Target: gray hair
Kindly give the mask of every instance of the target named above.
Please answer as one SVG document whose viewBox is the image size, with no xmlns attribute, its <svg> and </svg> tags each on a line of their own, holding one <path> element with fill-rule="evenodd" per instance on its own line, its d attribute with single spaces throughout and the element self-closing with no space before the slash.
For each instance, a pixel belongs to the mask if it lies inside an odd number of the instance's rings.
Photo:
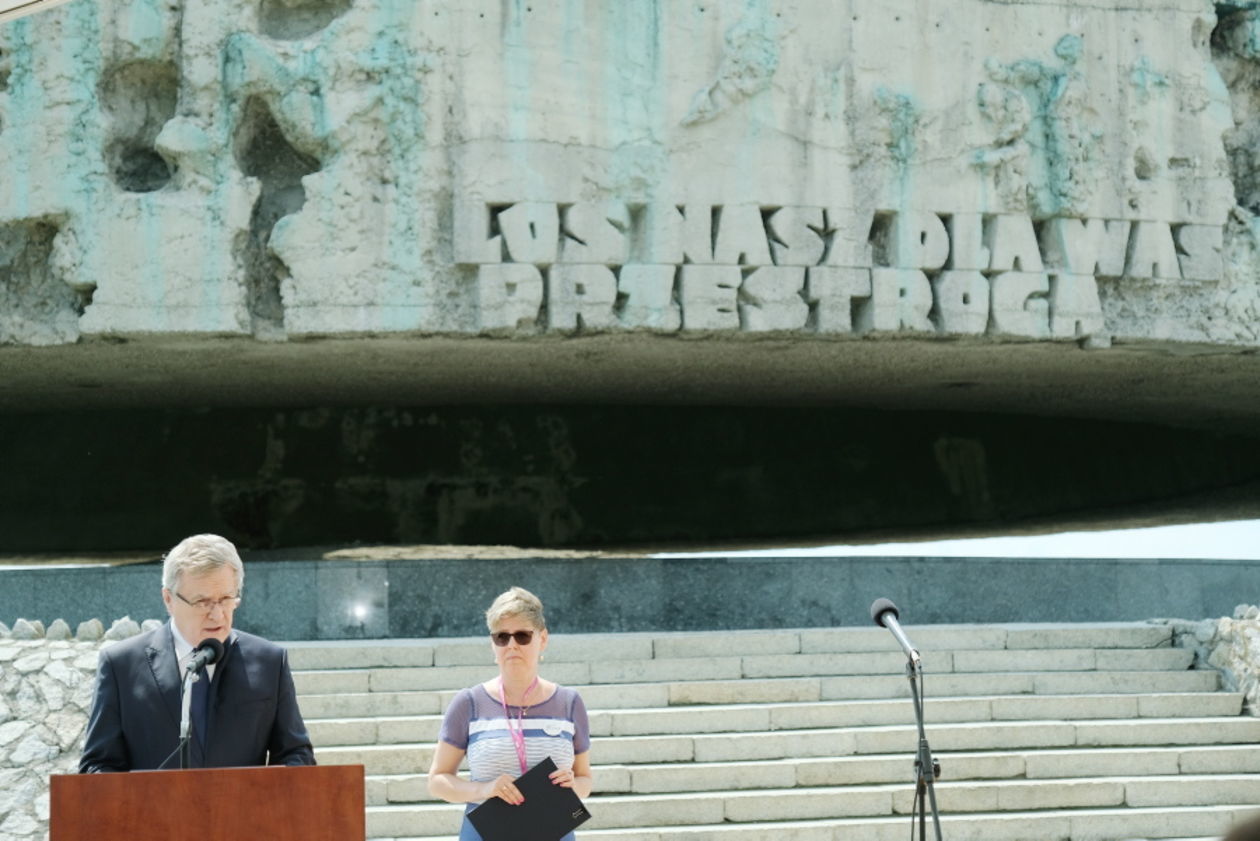
<svg viewBox="0 0 1260 841">
<path fill-rule="evenodd" d="M 514 586 L 497 597 L 486 612 L 487 627 L 493 632 L 498 623 L 508 616 L 518 616 L 526 620 L 537 630 L 546 630 L 546 624 L 541 601 L 533 594 L 523 588 Z"/>
<path fill-rule="evenodd" d="M 235 574 L 238 595 L 243 587 L 244 570 L 242 561 L 234 545 L 225 538 L 211 534 L 199 534 L 184 539 L 166 554 L 163 566 L 163 587 L 173 592 L 183 574 L 198 576 L 211 573 L 225 566 L 231 568 Z"/>
</svg>

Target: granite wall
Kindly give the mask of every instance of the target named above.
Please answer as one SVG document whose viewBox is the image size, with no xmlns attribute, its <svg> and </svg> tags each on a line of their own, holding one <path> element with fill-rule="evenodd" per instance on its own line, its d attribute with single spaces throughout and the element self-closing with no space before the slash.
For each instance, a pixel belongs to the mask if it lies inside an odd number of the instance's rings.
<svg viewBox="0 0 1260 841">
<path fill-rule="evenodd" d="M 1231 613 L 1239 595 L 1254 589 L 1255 562 L 1231 560 L 1044 558 L 606 557 L 559 552 L 541 557 L 506 551 L 464 558 L 456 550 L 446 557 L 395 546 L 246 553 L 245 595 L 233 621 L 240 629 L 278 640 L 458 637 L 482 633 L 484 608 L 507 587 L 517 583 L 541 596 L 556 632 L 577 633 L 867 626 L 870 605 L 878 597 L 889 597 L 901 607 L 903 620 L 915 624 L 1142 621 L 1152 616 L 1219 616 Z M 63 569 L 6 570 L 0 594 L 0 621 L 12 623 L 16 617 L 65 617 L 72 622 L 123 610 L 135 616 L 165 615 L 160 596 L 160 567 L 155 563 Z"/>
</svg>

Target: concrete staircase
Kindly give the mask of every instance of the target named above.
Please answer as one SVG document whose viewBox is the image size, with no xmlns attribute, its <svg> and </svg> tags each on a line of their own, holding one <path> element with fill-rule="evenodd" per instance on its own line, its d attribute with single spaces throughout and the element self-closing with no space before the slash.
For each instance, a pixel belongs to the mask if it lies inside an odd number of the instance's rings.
<svg viewBox="0 0 1260 841">
<path fill-rule="evenodd" d="M 909 831 L 917 737 L 903 659 L 888 631 L 869 628 L 553 636 L 542 671 L 548 678 L 580 689 L 591 715 L 596 792 L 588 803 L 594 817 L 579 833 L 582 838 L 612 841 L 715 841 L 869 839 L 904 841 Z M 929 742 L 943 769 L 936 788 L 944 838 L 1001 841 L 1218 837 L 1231 822 L 1260 808 L 1260 720 L 1243 713 L 1241 695 L 1220 691 L 1216 672 L 1189 670 L 1191 652 L 1171 647 L 1171 633 L 1163 626 L 1127 623 L 1076 625 L 924 626 L 907 629 L 923 653 Z M 368 838 L 454 838 L 462 808 L 429 799 L 424 782 L 444 707 L 458 689 L 495 675 L 488 638 L 289 644 L 301 705 L 322 763 L 361 763 L 367 768 Z"/>
</svg>

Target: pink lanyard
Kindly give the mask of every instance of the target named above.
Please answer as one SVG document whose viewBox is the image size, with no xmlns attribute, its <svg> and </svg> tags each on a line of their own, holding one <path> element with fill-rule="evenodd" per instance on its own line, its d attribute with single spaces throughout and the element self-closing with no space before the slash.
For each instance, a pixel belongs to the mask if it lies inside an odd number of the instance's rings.
<svg viewBox="0 0 1260 841">
<path fill-rule="evenodd" d="M 522 773 L 528 772 L 528 766 L 525 743 L 523 732 L 523 720 L 525 709 L 524 703 L 539 681 L 536 676 L 522 696 L 522 703 L 515 728 L 513 726 L 512 719 L 507 707 L 505 690 L 501 678 L 499 682 L 500 699 L 503 709 L 508 729 L 514 743 L 520 764 Z"/>
</svg>

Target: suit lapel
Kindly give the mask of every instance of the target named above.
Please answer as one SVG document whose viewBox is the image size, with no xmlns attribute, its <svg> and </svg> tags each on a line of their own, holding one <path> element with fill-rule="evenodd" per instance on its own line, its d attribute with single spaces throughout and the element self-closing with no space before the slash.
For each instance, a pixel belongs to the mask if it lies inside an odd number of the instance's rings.
<svg viewBox="0 0 1260 841">
<path fill-rule="evenodd" d="M 173 639 L 168 625 L 163 625 L 154 636 L 146 650 L 150 669 L 165 708 L 173 724 L 178 728 L 181 715 L 180 702 L 181 688 L 178 663 L 175 655 Z"/>
<path fill-rule="evenodd" d="M 222 695 L 224 685 L 231 682 L 231 675 L 235 661 L 239 657 L 236 651 L 237 645 L 237 633 L 233 629 L 225 645 L 223 656 L 215 667 L 214 678 L 209 687 L 208 710 L 208 717 L 210 724 L 207 735 L 208 741 L 206 748 L 207 766 L 211 765 L 209 758 L 213 751 L 215 733 L 220 731 L 219 712 L 219 700 Z"/>
</svg>

